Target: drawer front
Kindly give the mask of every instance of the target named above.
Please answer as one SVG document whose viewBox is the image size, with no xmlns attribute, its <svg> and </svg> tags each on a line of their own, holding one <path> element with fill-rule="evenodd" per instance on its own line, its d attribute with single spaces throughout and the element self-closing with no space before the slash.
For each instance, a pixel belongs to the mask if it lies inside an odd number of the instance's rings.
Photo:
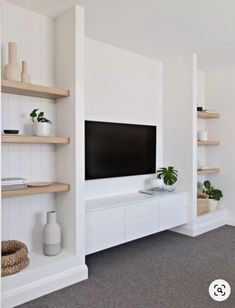
<svg viewBox="0 0 235 308">
<path fill-rule="evenodd" d="M 185 207 L 187 206 L 187 196 L 183 194 L 181 195 L 177 195 L 165 198 L 162 198 L 160 201 L 160 212 L 163 213 L 169 211 L 179 211 Z"/>
<path fill-rule="evenodd" d="M 157 215 L 149 217 L 141 219 L 140 219 L 136 221 L 126 223 L 126 241 L 130 241 L 133 240 L 158 232 L 160 228 L 159 220 L 159 216 Z"/>
<path fill-rule="evenodd" d="M 124 223 L 125 217 L 125 210 L 124 205 L 123 207 L 119 207 L 108 209 L 91 212 L 86 213 L 86 230 L 92 230 L 96 229 L 110 226 L 122 223 Z"/>
<path fill-rule="evenodd" d="M 187 209 L 186 207 L 176 212 L 172 211 L 172 212 L 161 213 L 160 216 L 160 231 L 176 227 L 187 223 L 188 221 L 188 216 Z"/>
<path fill-rule="evenodd" d="M 99 251 L 115 246 L 121 244 L 125 242 L 125 228 L 123 223 L 122 225 L 118 225 L 110 227 L 100 229 L 93 231 L 87 231 L 86 234 L 86 255 Z"/>
<path fill-rule="evenodd" d="M 129 221 L 139 219 L 158 214 L 160 210 L 160 204 L 159 200 L 153 200 L 149 201 L 141 202 L 135 204 L 127 205 L 126 208 L 126 220 Z"/>
</svg>

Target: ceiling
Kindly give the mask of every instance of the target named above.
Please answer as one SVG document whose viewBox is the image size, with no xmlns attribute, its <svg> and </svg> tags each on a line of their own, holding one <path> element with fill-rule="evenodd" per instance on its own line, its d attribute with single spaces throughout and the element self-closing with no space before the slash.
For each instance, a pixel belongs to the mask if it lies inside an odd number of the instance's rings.
<svg viewBox="0 0 235 308">
<path fill-rule="evenodd" d="M 164 53 L 171 51 L 178 52 L 196 52 L 199 56 L 201 67 L 206 69 L 214 66 L 229 65 L 235 64 L 235 0 L 114 0 L 9 0 L 9 2 L 46 15 L 52 17 L 56 17 L 64 11 L 75 4 L 83 6 L 86 10 L 86 35 L 91 38 L 150 57 L 160 59 Z"/>
</svg>

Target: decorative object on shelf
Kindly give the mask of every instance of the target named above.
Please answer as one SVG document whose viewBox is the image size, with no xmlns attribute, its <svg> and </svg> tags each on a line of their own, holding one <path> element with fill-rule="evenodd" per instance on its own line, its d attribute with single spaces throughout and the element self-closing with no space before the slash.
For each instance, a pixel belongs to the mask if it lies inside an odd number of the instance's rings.
<svg viewBox="0 0 235 308">
<path fill-rule="evenodd" d="M 30 83 L 30 76 L 28 72 L 28 65 L 27 61 L 22 61 L 22 67 L 21 78 L 21 82 L 26 83 Z"/>
<path fill-rule="evenodd" d="M 200 141 L 207 141 L 208 139 L 208 132 L 206 131 L 198 131 L 197 135 L 197 139 Z"/>
<path fill-rule="evenodd" d="M 197 111 L 203 112 L 203 107 L 199 106 L 197 107 Z"/>
<path fill-rule="evenodd" d="M 150 181 L 151 188 L 163 189 L 164 183 L 163 179 L 159 179 L 155 177 L 153 177 Z"/>
<path fill-rule="evenodd" d="M 198 216 L 206 214 L 209 212 L 209 199 L 207 195 L 202 193 L 198 193 L 197 198 L 197 214 Z"/>
<path fill-rule="evenodd" d="M 209 206 L 210 212 L 211 212 L 215 211 L 218 207 L 218 202 L 223 196 L 223 194 L 221 190 L 217 189 L 215 189 L 208 180 L 203 183 L 204 187 L 204 191 L 209 198 Z"/>
<path fill-rule="evenodd" d="M 2 191 L 9 191 L 23 189 L 27 188 L 27 180 L 24 178 L 2 178 L 1 183 Z"/>
<path fill-rule="evenodd" d="M 14 274 L 21 271 L 29 265 L 28 250 L 27 246 L 23 243 L 15 240 L 11 240 L 7 241 L 2 241 L 1 244 L 1 255 L 2 253 L 1 262 L 1 274 L 2 276 L 6 276 Z"/>
<path fill-rule="evenodd" d="M 60 253 L 61 249 L 61 229 L 59 225 L 56 220 L 56 211 L 50 211 L 52 212 L 47 212 L 47 223 L 44 227 L 43 232 L 43 251 L 44 255 L 49 256 L 54 256 Z"/>
<path fill-rule="evenodd" d="M 28 187 L 46 187 L 51 185 L 53 183 L 49 182 L 30 182 L 29 184 L 28 182 Z"/>
<path fill-rule="evenodd" d="M 11 134 L 15 135 L 19 134 L 19 130 L 15 129 L 7 129 L 3 130 L 4 134 Z"/>
<path fill-rule="evenodd" d="M 168 167 L 164 167 L 157 170 L 157 177 L 158 179 L 162 179 L 164 183 L 163 188 L 164 190 L 169 191 L 174 191 L 175 189 L 175 183 L 177 182 L 178 172 L 178 171 L 173 168 L 175 167 L 170 166 Z"/>
<path fill-rule="evenodd" d="M 38 112 L 39 109 L 34 109 L 30 114 L 33 124 L 33 134 L 36 136 L 50 136 L 51 132 L 51 128 L 52 122 L 46 118 L 44 116 L 44 112 Z"/>
<path fill-rule="evenodd" d="M 20 81 L 21 79 L 21 70 L 20 65 L 17 61 L 17 44 L 14 42 L 9 42 L 8 45 L 8 63 L 5 67 L 4 74 L 4 78 L 8 80 L 16 81 Z"/>
</svg>

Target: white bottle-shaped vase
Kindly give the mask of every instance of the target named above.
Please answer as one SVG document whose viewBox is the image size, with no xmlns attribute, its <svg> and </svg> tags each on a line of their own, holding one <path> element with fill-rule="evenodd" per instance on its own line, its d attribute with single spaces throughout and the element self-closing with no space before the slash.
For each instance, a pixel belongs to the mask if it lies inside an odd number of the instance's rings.
<svg viewBox="0 0 235 308">
<path fill-rule="evenodd" d="M 61 249 L 61 229 L 59 225 L 56 220 L 56 212 L 54 211 L 50 211 L 52 212 L 47 212 L 47 222 L 43 230 L 43 251 L 44 255 L 49 256 L 54 256 L 60 253 Z"/>
<path fill-rule="evenodd" d="M 30 83 L 30 75 L 28 73 L 28 66 L 27 61 L 22 61 L 22 67 L 21 78 L 21 82 L 26 83 Z"/>
<path fill-rule="evenodd" d="M 8 59 L 9 63 L 5 66 L 4 78 L 8 80 L 19 81 L 21 80 L 21 68 L 18 62 L 17 61 L 17 46 L 15 42 L 9 42 L 8 45 Z"/>
</svg>

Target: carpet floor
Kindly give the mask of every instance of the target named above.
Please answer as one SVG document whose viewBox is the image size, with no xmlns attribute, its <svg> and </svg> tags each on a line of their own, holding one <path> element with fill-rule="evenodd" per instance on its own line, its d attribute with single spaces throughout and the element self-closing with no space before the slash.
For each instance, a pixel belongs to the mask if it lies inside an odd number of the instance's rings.
<svg viewBox="0 0 235 308">
<path fill-rule="evenodd" d="M 89 270 L 89 279 L 80 283 L 55 292 L 18 307 L 25 308 L 150 308 L 213 308 L 220 307 L 235 308 L 235 227 L 226 226 L 194 238 L 167 231 L 91 255 L 87 257 L 87 263 Z M 209 284 L 216 279 L 224 279 L 229 282 L 232 290 L 230 297 L 224 302 L 215 302 L 209 297 L 208 290 Z"/>
</svg>

